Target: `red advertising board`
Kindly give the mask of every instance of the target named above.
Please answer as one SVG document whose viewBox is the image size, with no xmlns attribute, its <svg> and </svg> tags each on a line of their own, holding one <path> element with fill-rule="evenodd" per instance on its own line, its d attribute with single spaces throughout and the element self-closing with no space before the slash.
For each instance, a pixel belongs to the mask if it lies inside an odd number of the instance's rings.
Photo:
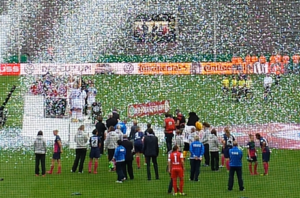
<svg viewBox="0 0 300 198">
<path fill-rule="evenodd" d="M 20 74 L 20 64 L 0 64 L 0 75 L 9 76 L 19 76 Z"/>
<path fill-rule="evenodd" d="M 144 116 L 162 114 L 168 112 L 170 109 L 170 104 L 168 100 L 163 100 L 165 101 L 157 101 L 145 103 L 135 104 L 128 105 L 128 107 L 127 111 L 128 117 L 140 117 Z"/>
</svg>

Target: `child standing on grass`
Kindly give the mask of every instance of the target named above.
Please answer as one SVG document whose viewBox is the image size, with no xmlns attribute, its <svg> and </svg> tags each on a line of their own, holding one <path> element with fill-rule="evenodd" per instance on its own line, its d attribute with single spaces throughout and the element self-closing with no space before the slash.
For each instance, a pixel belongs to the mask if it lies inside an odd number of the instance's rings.
<svg viewBox="0 0 300 198">
<path fill-rule="evenodd" d="M 59 135 L 58 134 L 58 130 L 54 130 L 53 133 L 55 137 L 54 144 L 53 156 L 52 159 L 50 171 L 48 171 L 48 174 L 52 174 L 53 172 L 55 160 L 56 161 L 58 162 L 58 169 L 57 174 L 60 174 L 61 172 L 61 162 L 60 157 L 61 159 L 61 153 L 63 152 L 62 147 L 61 139 Z"/>
<path fill-rule="evenodd" d="M 94 174 L 97 174 L 98 160 L 100 158 L 100 154 L 101 140 L 99 136 L 98 137 L 98 133 L 97 129 L 94 129 L 92 133 L 93 135 L 94 136 L 90 137 L 90 144 L 91 148 L 90 155 L 90 159 L 88 167 L 88 172 L 90 173 L 92 172 L 92 168 L 93 160 L 95 160 L 94 167 Z"/>
<path fill-rule="evenodd" d="M 45 164 L 46 146 L 46 142 L 43 137 L 43 132 L 41 131 L 39 131 L 37 135 L 37 137 L 35 141 L 34 142 L 34 150 L 36 158 L 35 159 L 35 175 L 38 176 L 39 176 L 39 165 L 41 162 L 42 175 L 44 178 L 46 171 Z"/>
<path fill-rule="evenodd" d="M 113 159 L 116 163 L 117 180 L 116 183 L 122 183 L 126 178 L 123 171 L 125 163 L 126 150 L 122 145 L 122 141 L 120 140 L 117 141 L 118 146 L 115 150 L 114 156 Z"/>
</svg>

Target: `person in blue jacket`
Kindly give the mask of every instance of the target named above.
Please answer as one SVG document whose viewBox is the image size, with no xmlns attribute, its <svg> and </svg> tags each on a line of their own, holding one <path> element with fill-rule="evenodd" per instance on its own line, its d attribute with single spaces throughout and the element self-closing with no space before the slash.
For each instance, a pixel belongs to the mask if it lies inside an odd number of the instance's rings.
<svg viewBox="0 0 300 198">
<path fill-rule="evenodd" d="M 198 181 L 198 179 L 200 172 L 200 166 L 201 162 L 204 152 L 204 147 L 203 143 L 199 141 L 199 136 L 195 136 L 194 139 L 194 140 L 190 145 L 190 154 L 191 152 L 190 161 L 190 168 L 191 166 L 190 173 L 190 180 L 193 181 Z"/>
<path fill-rule="evenodd" d="M 115 129 L 117 129 L 117 126 L 120 125 L 120 129 L 124 135 L 125 134 L 127 133 L 127 126 L 126 125 L 127 121 L 126 120 L 122 121 L 119 119 L 118 118 L 118 122 L 115 126 Z"/>
<path fill-rule="evenodd" d="M 122 145 L 122 141 L 120 140 L 118 140 L 117 143 L 118 145 L 115 151 L 113 159 L 116 163 L 116 167 L 117 179 L 116 183 L 121 183 L 126 179 L 124 174 L 123 172 L 124 166 L 123 168 L 125 162 L 126 150 Z"/>
<path fill-rule="evenodd" d="M 228 190 L 231 191 L 233 187 L 234 179 L 234 175 L 235 171 L 237 173 L 239 188 L 240 191 L 243 191 L 244 189 L 242 175 L 242 163 L 243 151 L 238 148 L 238 144 L 235 140 L 233 143 L 233 148 L 229 150 L 230 160 L 229 181 L 228 179 Z"/>
</svg>

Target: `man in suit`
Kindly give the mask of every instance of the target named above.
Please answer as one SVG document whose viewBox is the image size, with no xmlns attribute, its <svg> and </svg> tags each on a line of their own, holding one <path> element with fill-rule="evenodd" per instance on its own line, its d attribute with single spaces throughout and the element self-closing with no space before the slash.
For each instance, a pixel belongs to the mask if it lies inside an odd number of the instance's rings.
<svg viewBox="0 0 300 198">
<path fill-rule="evenodd" d="M 126 179 L 128 179 L 127 175 L 127 171 L 128 171 L 129 177 L 131 180 L 134 179 L 132 164 L 133 160 L 133 144 L 132 142 L 128 140 L 128 136 L 125 133 L 123 136 L 122 146 L 126 149 L 125 164 L 123 167 L 123 172 L 125 176 Z"/>
<path fill-rule="evenodd" d="M 158 139 L 155 135 L 154 137 L 154 133 L 153 129 L 150 128 L 148 131 L 148 135 L 144 137 L 144 145 L 143 152 L 146 158 L 147 168 L 147 174 L 148 180 L 151 180 L 150 164 L 150 160 L 152 157 L 152 162 L 154 167 L 156 179 L 159 179 L 158 168 L 157 161 L 158 153 L 159 155 Z"/>
</svg>

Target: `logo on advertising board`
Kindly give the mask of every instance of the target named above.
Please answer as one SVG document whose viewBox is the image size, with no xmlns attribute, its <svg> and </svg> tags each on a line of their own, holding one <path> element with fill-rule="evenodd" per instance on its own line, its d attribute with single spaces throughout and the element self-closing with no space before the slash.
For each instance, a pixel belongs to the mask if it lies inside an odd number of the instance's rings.
<svg viewBox="0 0 300 198">
<path fill-rule="evenodd" d="M 130 74 L 132 74 L 134 70 L 134 68 L 133 64 L 129 63 L 125 63 L 127 64 L 124 64 L 123 68 L 125 73 Z"/>
<path fill-rule="evenodd" d="M 158 101 L 146 103 L 134 104 L 128 106 L 127 111 L 128 117 L 139 117 L 153 115 L 162 114 L 168 112 L 170 109 L 170 104 L 168 100 L 163 100 L 165 101 Z"/>
<path fill-rule="evenodd" d="M 191 63 L 139 63 L 138 68 L 139 73 L 142 74 L 146 74 L 150 75 L 155 74 L 174 75 L 190 74 L 191 72 Z"/>
<path fill-rule="evenodd" d="M 0 64 L 0 75 L 15 76 L 21 75 L 20 74 L 20 64 Z"/>
<path fill-rule="evenodd" d="M 54 64 L 50 63 L 52 64 L 21 64 L 21 75 L 44 75 L 42 74 L 50 73 L 54 75 L 64 75 L 68 74 L 83 75 L 91 75 L 94 73 L 93 69 L 95 64 Z"/>
</svg>

